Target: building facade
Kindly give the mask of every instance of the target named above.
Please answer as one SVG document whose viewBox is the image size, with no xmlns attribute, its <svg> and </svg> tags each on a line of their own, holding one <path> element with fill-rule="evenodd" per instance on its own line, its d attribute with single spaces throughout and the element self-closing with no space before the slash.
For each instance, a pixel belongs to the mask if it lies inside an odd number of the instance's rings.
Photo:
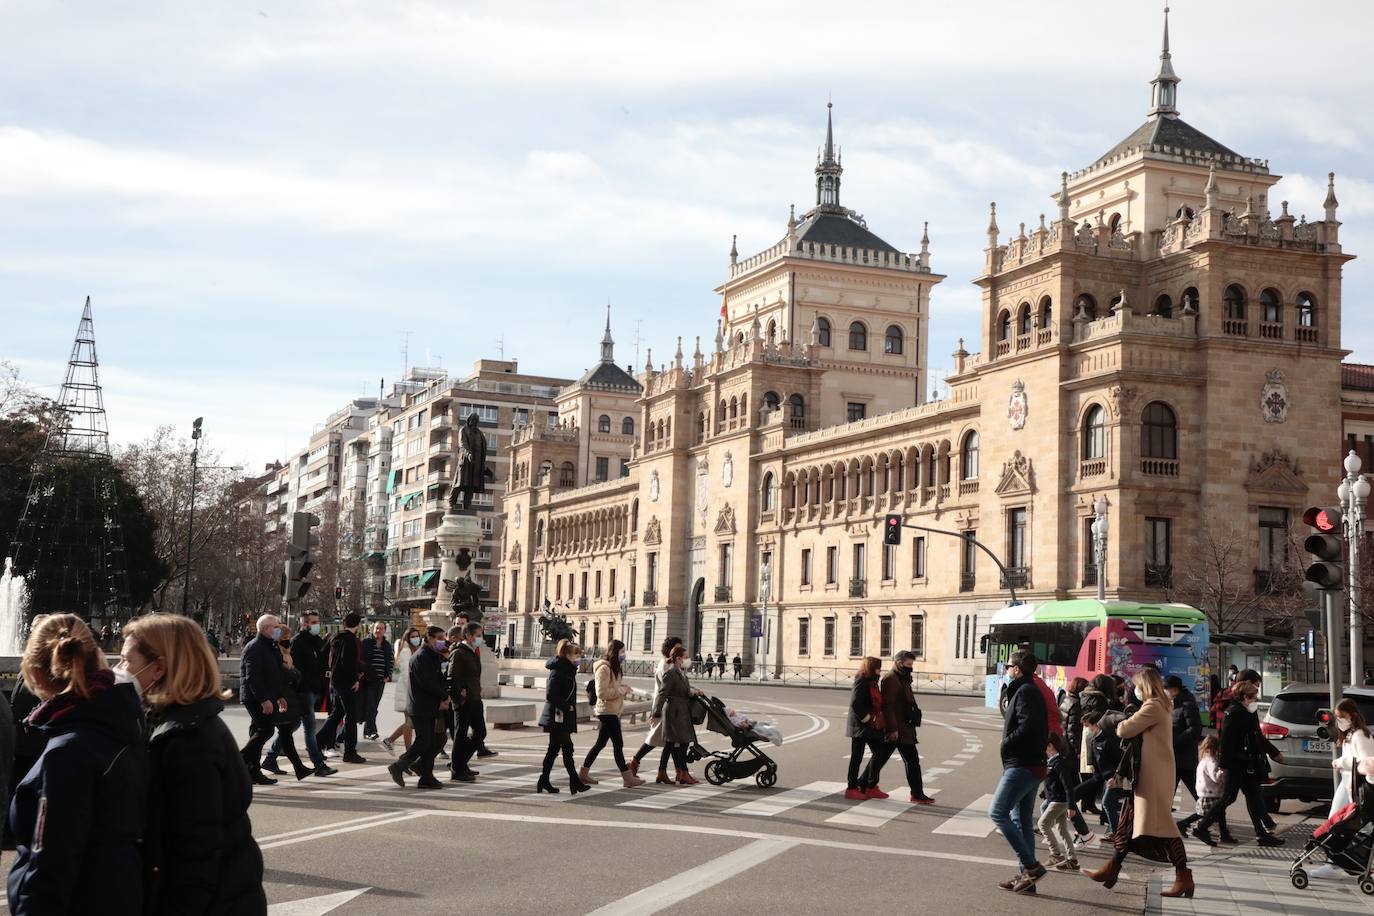
<svg viewBox="0 0 1374 916">
<path fill-rule="evenodd" d="M 984 664 L 978 640 L 1011 593 L 1031 601 L 1094 595 L 1098 584 L 1089 526 L 1095 501 L 1105 500 L 1111 522 L 1104 585 L 1113 598 L 1185 601 L 1195 583 L 1189 562 L 1228 543 L 1236 580 L 1265 597 L 1285 591 L 1293 538 L 1304 505 L 1333 492 L 1342 400 L 1340 330 L 1342 252 L 1333 177 L 1318 221 L 1269 212 L 1269 194 L 1279 179 L 1264 161 L 1239 155 L 1181 120 L 1167 27 L 1145 122 L 1094 163 L 1060 177 L 1057 218 L 1004 239 L 992 210 L 982 276 L 982 350 L 955 352 L 948 398 L 925 401 L 930 299 L 942 276 L 931 269 L 927 238 L 913 254 L 889 245 L 839 202 L 842 170 L 829 123 L 816 171 L 816 206 L 787 223 L 784 238 L 750 258 L 731 253 L 714 345 L 685 357 L 680 338 L 672 363 L 640 371 L 635 440 L 625 476 L 589 483 L 587 426 L 527 427 L 514 435 L 501 589 L 521 646 L 538 645 L 537 615 L 546 605 L 568 615 L 589 645 L 625 637 L 633 656 L 651 655 L 664 635 L 682 635 L 694 652 L 723 652 L 777 670 L 795 666 L 852 667 L 855 658 L 913 648 L 927 671 L 977 674 Z M 933 531 L 906 530 L 899 546 L 884 546 L 881 528 L 888 512 Z M 1005 573 L 959 536 L 971 534 L 1002 559 Z"/>
</svg>

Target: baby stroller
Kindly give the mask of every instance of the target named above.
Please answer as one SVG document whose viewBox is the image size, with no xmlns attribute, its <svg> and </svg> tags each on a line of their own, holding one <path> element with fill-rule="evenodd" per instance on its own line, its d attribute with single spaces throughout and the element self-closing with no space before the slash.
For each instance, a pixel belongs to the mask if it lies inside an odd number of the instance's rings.
<svg viewBox="0 0 1374 916">
<path fill-rule="evenodd" d="M 775 785 L 777 776 L 777 763 L 754 744 L 762 738 L 750 730 L 739 729 L 730 720 L 723 702 L 718 698 L 699 695 L 693 698 L 693 717 L 695 724 L 705 724 L 708 730 L 730 738 L 732 747 L 730 752 L 708 750 L 695 740 L 686 756 L 689 762 L 708 759 L 703 775 L 710 784 L 719 786 L 732 781 L 754 777 L 758 786 L 766 788 Z"/>
<path fill-rule="evenodd" d="M 1309 874 L 1303 866 L 1320 851 L 1330 864 L 1356 877 L 1361 891 L 1367 895 L 1374 895 L 1374 875 L 1370 871 L 1371 848 L 1374 844 L 1374 820 L 1371 816 L 1371 810 L 1374 806 L 1374 795 L 1352 760 L 1353 790 L 1355 800 L 1339 809 L 1315 830 L 1302 851 L 1290 868 L 1290 881 L 1296 889 L 1305 889 L 1309 884 Z"/>
</svg>

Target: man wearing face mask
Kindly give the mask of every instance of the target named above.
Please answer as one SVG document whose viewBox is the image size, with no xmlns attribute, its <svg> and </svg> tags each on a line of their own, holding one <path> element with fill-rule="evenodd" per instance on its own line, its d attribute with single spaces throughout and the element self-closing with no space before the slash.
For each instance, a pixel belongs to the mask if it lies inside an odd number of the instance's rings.
<svg viewBox="0 0 1374 916">
<path fill-rule="evenodd" d="M 394 783 L 404 788 L 404 773 L 409 768 L 419 776 L 418 788 L 439 789 L 443 785 L 434 777 L 433 767 L 438 745 L 436 723 L 450 707 L 448 689 L 442 672 L 443 656 L 446 646 L 444 629 L 432 626 L 427 628 L 425 643 L 412 657 L 409 666 L 409 702 L 407 712 L 413 722 L 415 735 L 412 747 L 387 768 Z"/>
<path fill-rule="evenodd" d="M 277 733 L 273 719 L 274 713 L 287 709 L 284 694 L 285 679 L 282 658 L 276 644 L 281 635 L 282 629 L 277 618 L 269 613 L 257 618 L 257 635 L 246 644 L 241 655 L 240 682 L 241 699 L 250 716 L 251 723 L 249 739 L 242 749 L 242 755 L 255 784 L 270 785 L 277 781 L 261 772 L 262 747 Z"/>
<path fill-rule="evenodd" d="M 449 692 L 455 715 L 454 744 L 450 767 L 452 781 L 473 782 L 478 774 L 469 767 L 470 760 L 485 737 L 484 709 L 481 697 L 481 661 L 476 647 L 483 630 L 481 623 L 466 624 L 462 632 L 462 640 L 450 651 L 448 676 Z"/>
<path fill-rule="evenodd" d="M 294 665 L 301 677 L 297 689 L 300 699 L 300 719 L 306 747 L 315 775 L 323 777 L 336 774 L 337 770 L 328 766 L 316 739 L 315 707 L 326 689 L 323 650 L 324 643 L 320 635 L 321 627 L 318 613 L 306 612 L 300 615 L 300 628 L 292 640 L 291 649 Z M 279 739 L 273 742 L 262 765 L 263 770 L 279 775 L 283 773 L 278 764 L 281 743 Z"/>
<path fill-rule="evenodd" d="M 342 759 L 349 763 L 365 763 L 366 759 L 357 754 L 358 716 L 361 705 L 363 683 L 366 676 L 361 644 L 357 636 L 362 616 L 354 610 L 345 615 L 342 630 L 331 639 L 329 654 L 329 672 L 332 702 L 330 714 L 317 733 L 316 739 L 319 745 L 327 747 L 333 746 L 337 739 L 340 723 L 343 724 L 344 753 Z"/>
</svg>

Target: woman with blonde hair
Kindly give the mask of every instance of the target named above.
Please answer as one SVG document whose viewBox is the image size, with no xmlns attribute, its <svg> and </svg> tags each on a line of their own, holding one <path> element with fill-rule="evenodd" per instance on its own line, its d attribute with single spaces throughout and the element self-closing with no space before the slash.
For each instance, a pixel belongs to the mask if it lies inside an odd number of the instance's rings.
<svg viewBox="0 0 1374 916">
<path fill-rule="evenodd" d="M 1131 680 L 1140 709 L 1117 725 L 1117 735 L 1121 740 L 1139 739 L 1139 768 L 1129 789 L 1133 796 L 1132 804 L 1123 808 L 1123 816 L 1113 839 L 1116 852 L 1112 860 L 1089 876 L 1109 888 L 1116 883 L 1122 863 L 1130 852 L 1157 861 L 1169 861 L 1177 871 L 1173 885 L 1160 894 L 1167 897 L 1193 897 L 1194 884 L 1182 838 L 1171 812 L 1177 780 L 1172 737 L 1172 703 L 1158 670 L 1150 665 L 1136 671 Z"/>
<path fill-rule="evenodd" d="M 145 820 L 148 762 L 143 740 L 144 719 L 134 687 L 117 682 L 86 623 L 73 613 L 36 617 L 20 664 L 23 681 L 41 702 L 28 717 L 27 724 L 47 737 L 45 750 L 16 789 L 9 816 L 17 851 L 7 882 L 8 908 L 16 916 L 50 916 L 73 913 L 138 914 L 144 912 L 139 843 Z"/>
<path fill-rule="evenodd" d="M 151 769 L 144 868 L 147 914 L 264 914 L 263 861 L 247 813 L 253 794 L 249 772 L 221 715 L 228 692 L 222 690 L 218 664 L 198 626 L 187 617 L 158 613 L 135 619 L 125 626 L 121 666 L 142 697 L 152 731 L 148 741 Z"/>
</svg>

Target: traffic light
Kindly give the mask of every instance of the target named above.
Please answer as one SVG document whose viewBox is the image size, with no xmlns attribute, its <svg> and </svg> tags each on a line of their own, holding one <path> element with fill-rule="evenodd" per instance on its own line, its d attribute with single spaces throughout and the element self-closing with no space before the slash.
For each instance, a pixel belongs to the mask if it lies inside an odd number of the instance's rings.
<svg viewBox="0 0 1374 916">
<path fill-rule="evenodd" d="M 344 591 L 342 587 L 336 586 L 334 590 L 334 596 L 336 601 L 342 600 L 344 595 Z"/>
<path fill-rule="evenodd" d="M 1342 588 L 1345 580 L 1342 537 L 1342 509 L 1335 507 L 1313 507 L 1306 510 L 1303 517 L 1304 523 L 1316 531 L 1304 540 L 1304 548 L 1315 561 L 1305 569 L 1304 579 L 1322 590 L 1338 590 Z"/>
<path fill-rule="evenodd" d="M 307 578 L 314 565 L 314 550 L 319 544 L 319 537 L 311 530 L 320 525 L 319 517 L 309 512 L 296 512 L 293 516 L 291 539 L 288 544 L 282 587 L 283 598 L 288 602 L 297 601 L 307 593 L 311 584 Z"/>
<path fill-rule="evenodd" d="M 885 516 L 883 542 L 886 545 L 899 545 L 901 541 L 902 523 L 902 516 L 899 514 L 889 514 Z"/>
</svg>

